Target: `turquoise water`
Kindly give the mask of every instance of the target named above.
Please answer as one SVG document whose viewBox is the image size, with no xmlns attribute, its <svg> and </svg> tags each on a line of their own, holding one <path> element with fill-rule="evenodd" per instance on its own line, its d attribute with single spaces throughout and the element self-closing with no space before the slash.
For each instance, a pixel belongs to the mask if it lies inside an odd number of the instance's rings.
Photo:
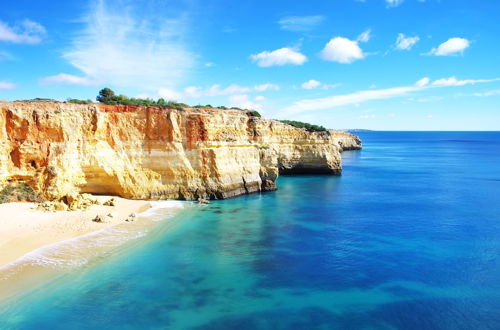
<svg viewBox="0 0 500 330">
<path fill-rule="evenodd" d="M 319 176 L 282 177 L 278 181 L 279 191 L 215 202 L 205 207 L 197 207 L 161 225 L 147 240 L 129 245 L 104 261 L 76 269 L 0 307 L 0 329 L 11 329 L 337 329 L 500 329 L 500 133 L 454 133 L 367 132 L 360 134 L 364 142 L 364 150 L 343 153 L 345 174 L 341 177 Z"/>
</svg>

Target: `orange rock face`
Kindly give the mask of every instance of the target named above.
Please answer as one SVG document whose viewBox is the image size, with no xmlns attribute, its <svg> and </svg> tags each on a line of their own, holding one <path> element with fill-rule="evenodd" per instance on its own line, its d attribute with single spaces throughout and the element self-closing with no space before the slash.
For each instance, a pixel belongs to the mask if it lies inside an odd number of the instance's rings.
<svg viewBox="0 0 500 330">
<path fill-rule="evenodd" d="M 340 152 L 342 147 L 360 148 L 360 141 L 352 134 L 337 132 L 312 133 L 275 121 L 250 117 L 240 110 L 194 109 L 177 110 L 155 107 L 92 105 L 58 103 L 0 102 L 0 187 L 9 183 L 22 182 L 28 184 L 49 199 L 55 199 L 68 194 L 80 193 L 111 194 L 134 199 L 166 199 L 227 198 L 248 193 L 275 189 L 275 180 L 279 174 L 310 173 L 341 174 Z"/>
</svg>

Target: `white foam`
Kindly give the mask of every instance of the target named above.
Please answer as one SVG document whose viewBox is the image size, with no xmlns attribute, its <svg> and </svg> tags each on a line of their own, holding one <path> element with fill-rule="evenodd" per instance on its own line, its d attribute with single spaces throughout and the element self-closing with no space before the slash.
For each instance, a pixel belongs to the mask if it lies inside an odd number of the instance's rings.
<svg viewBox="0 0 500 330">
<path fill-rule="evenodd" d="M 177 214 L 179 210 L 184 209 L 190 203 L 179 201 L 154 201 L 150 202 L 151 208 L 139 214 L 139 216 L 148 218 L 154 221 L 162 221 L 169 218 L 173 215 Z"/>
</svg>

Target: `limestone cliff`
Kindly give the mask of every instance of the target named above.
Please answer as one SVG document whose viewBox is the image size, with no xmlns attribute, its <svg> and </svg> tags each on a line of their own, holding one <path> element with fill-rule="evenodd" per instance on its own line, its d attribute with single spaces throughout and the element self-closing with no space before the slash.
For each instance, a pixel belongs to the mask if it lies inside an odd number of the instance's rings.
<svg viewBox="0 0 500 330">
<path fill-rule="evenodd" d="M 61 103 L 0 102 L 0 186 L 14 182 L 24 182 L 51 200 L 70 194 L 78 193 L 111 194 L 134 199 L 166 199 L 227 198 L 251 192 L 274 190 L 276 177 L 280 174 L 306 173 L 341 174 L 340 150 L 344 148 L 360 148 L 360 142 L 355 135 L 341 132 L 312 133 L 275 121 L 251 117 L 239 110 L 195 109 L 174 110 L 156 107 L 88 105 Z"/>
<path fill-rule="evenodd" d="M 357 136 L 351 133 L 346 132 L 342 131 L 329 130 L 330 140 L 339 147 L 341 151 L 350 150 L 360 150 L 362 147 L 361 139 Z"/>
</svg>

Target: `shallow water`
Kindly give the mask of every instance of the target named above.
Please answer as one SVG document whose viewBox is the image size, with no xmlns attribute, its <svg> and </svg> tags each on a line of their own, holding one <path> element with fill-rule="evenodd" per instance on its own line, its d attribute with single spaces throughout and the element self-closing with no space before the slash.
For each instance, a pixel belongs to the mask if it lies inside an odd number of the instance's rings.
<svg viewBox="0 0 500 330">
<path fill-rule="evenodd" d="M 433 133 L 385 132 L 359 133 L 364 142 L 364 151 L 343 153 L 344 175 L 340 177 L 318 176 L 283 177 L 278 180 L 279 191 L 260 195 L 250 195 L 195 208 L 157 226 L 147 239 L 127 246 L 103 261 L 71 270 L 38 288 L 0 306 L 0 328 L 37 328 L 66 329 L 99 328 L 142 329 L 146 328 L 199 329 L 500 329 L 500 133 L 450 132 Z"/>
</svg>

